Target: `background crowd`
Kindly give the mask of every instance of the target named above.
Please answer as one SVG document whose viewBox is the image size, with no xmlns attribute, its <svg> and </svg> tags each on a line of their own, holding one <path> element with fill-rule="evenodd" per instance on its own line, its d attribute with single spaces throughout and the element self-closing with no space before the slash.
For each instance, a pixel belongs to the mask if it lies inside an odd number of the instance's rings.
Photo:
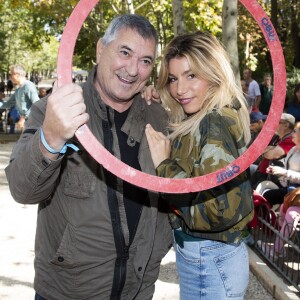
<svg viewBox="0 0 300 300">
<path fill-rule="evenodd" d="M 252 187 L 255 192 L 262 196 L 271 209 L 278 218 L 281 237 L 277 236 L 274 244 L 269 245 L 262 241 L 258 241 L 258 245 L 264 251 L 269 252 L 273 258 L 285 257 L 286 253 L 284 246 L 284 238 L 292 237 L 298 225 L 300 217 L 300 211 L 297 191 L 300 190 L 300 122 L 300 83 L 297 83 L 294 88 L 292 97 L 286 101 L 283 113 L 275 133 L 269 144 L 261 155 L 249 168 Z M 250 126 L 252 137 L 250 144 L 255 140 L 263 128 L 266 120 L 268 116 L 273 96 L 272 76 L 269 74 L 265 74 L 263 83 L 259 84 L 251 77 L 251 71 L 247 69 L 243 72 L 245 85 L 249 88 L 246 91 L 250 114 Z M 255 243 L 248 232 L 245 239 L 251 246 Z M 291 197 L 291 193 L 293 193 L 293 201 L 290 201 Z M 285 204 L 288 200 L 290 205 Z"/>
</svg>

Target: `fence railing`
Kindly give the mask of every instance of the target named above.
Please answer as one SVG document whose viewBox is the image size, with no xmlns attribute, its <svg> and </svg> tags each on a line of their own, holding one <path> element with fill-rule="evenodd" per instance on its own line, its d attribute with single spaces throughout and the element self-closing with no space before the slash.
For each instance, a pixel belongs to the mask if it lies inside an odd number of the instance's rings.
<svg viewBox="0 0 300 300">
<path fill-rule="evenodd" d="M 268 207 L 263 205 L 258 210 L 258 226 L 252 229 L 252 234 L 255 242 L 255 246 L 258 251 L 282 276 L 300 292 L 300 235 L 299 224 L 288 224 L 283 228 L 284 232 L 281 234 L 279 226 L 279 219 Z M 277 248 L 281 248 L 282 245 L 282 248 L 280 252 L 276 252 Z"/>
</svg>

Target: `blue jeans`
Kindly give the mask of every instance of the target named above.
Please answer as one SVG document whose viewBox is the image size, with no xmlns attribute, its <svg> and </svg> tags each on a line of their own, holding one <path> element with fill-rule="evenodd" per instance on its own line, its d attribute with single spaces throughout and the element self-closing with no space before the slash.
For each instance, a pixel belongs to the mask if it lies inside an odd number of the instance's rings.
<svg viewBox="0 0 300 300">
<path fill-rule="evenodd" d="M 248 284 L 249 278 L 249 262 L 247 249 L 243 241 L 239 245 L 222 243 L 217 241 L 204 240 L 198 241 L 184 241 L 181 248 L 175 241 L 176 259 L 176 266 L 179 277 L 180 291 L 180 300 L 225 300 L 229 299 L 240 300 L 244 299 Z"/>
</svg>

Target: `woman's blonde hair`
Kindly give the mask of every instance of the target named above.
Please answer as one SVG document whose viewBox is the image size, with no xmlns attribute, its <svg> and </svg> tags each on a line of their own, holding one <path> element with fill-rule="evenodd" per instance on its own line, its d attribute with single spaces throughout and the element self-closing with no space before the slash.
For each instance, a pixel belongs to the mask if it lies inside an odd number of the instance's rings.
<svg viewBox="0 0 300 300">
<path fill-rule="evenodd" d="M 182 35 L 174 38 L 167 46 L 164 52 L 157 84 L 157 87 L 160 93 L 163 104 L 169 112 L 171 134 L 170 137 L 173 141 L 176 137 L 181 137 L 189 134 L 192 136 L 206 114 L 213 109 L 219 110 L 226 106 L 229 107 L 239 107 L 238 112 L 240 120 L 244 133 L 245 142 L 248 143 L 250 139 L 250 127 L 249 114 L 244 96 L 240 88 L 237 84 L 226 52 L 218 40 L 213 35 L 203 32 L 197 32 L 195 33 Z M 188 117 L 178 102 L 174 100 L 169 91 L 169 63 L 171 59 L 177 57 L 185 57 L 189 64 L 191 70 L 196 77 L 206 80 L 209 84 L 209 88 L 203 100 L 203 105 L 200 111 Z M 193 138 L 191 138 L 191 146 L 192 148 Z"/>
</svg>

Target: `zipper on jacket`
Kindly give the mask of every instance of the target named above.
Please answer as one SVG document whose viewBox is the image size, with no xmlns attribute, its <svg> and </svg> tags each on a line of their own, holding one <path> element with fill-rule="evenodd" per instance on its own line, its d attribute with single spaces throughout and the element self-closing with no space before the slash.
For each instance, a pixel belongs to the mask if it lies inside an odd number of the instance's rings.
<svg viewBox="0 0 300 300">
<path fill-rule="evenodd" d="M 104 169 L 105 176 L 107 181 L 107 196 L 108 202 L 111 218 L 113 233 L 115 244 L 117 256 L 115 263 L 113 280 L 110 298 L 112 300 L 117 300 L 121 299 L 122 291 L 125 283 L 127 272 L 127 261 L 129 257 L 129 248 L 130 247 L 126 246 L 121 224 L 120 216 L 119 212 L 118 201 L 116 193 L 116 187 L 117 179 L 115 175 Z M 111 121 L 109 117 L 109 108 L 107 108 L 107 116 L 108 122 L 103 120 L 102 124 L 104 140 L 104 146 L 109 152 L 113 154 L 113 142 L 112 125 Z"/>
</svg>

